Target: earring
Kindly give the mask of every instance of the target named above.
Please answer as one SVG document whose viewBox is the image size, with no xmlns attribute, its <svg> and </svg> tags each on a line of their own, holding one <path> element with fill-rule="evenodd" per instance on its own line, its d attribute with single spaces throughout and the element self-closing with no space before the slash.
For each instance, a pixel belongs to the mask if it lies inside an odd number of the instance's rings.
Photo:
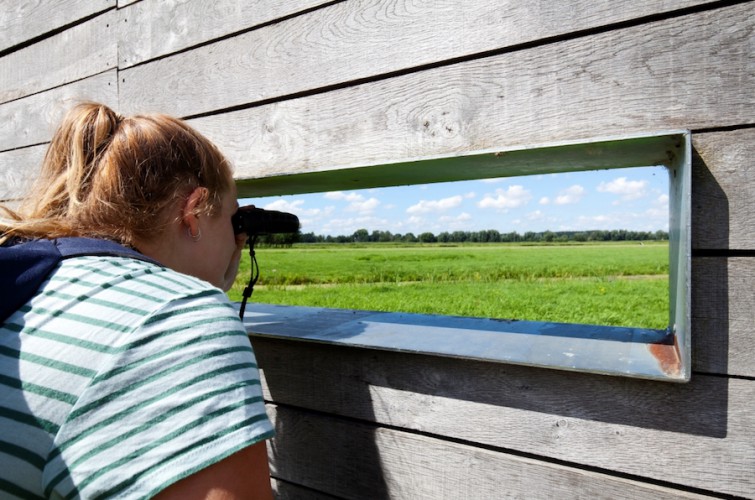
<svg viewBox="0 0 755 500">
<path fill-rule="evenodd" d="M 192 234 L 191 232 L 191 228 L 189 227 L 187 227 L 187 233 L 191 239 L 193 239 L 195 242 L 200 240 L 201 236 L 201 228 L 198 227 L 198 231 L 196 235 Z"/>
</svg>

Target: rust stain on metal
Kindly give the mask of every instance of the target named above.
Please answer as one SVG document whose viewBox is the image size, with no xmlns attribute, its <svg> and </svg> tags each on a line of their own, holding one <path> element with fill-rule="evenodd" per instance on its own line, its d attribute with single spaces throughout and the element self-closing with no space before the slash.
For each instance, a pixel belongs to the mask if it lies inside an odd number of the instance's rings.
<svg viewBox="0 0 755 500">
<path fill-rule="evenodd" d="M 671 376 L 677 376 L 681 374 L 682 362 L 676 338 L 674 339 L 674 344 L 650 344 L 648 347 L 651 353 L 657 360 L 662 371 Z"/>
</svg>

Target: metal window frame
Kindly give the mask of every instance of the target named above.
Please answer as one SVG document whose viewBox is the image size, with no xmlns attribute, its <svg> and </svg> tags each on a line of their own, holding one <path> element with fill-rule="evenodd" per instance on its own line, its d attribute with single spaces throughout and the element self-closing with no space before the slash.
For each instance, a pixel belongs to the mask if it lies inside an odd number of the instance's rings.
<svg viewBox="0 0 755 500">
<path fill-rule="evenodd" d="M 440 157 L 419 159 L 386 165 L 363 166 L 332 171 L 240 181 L 238 190 L 242 196 L 263 196 L 434 182 L 647 166 L 665 166 L 669 173 L 669 327 L 665 330 L 526 321 L 515 321 L 435 315 L 340 310 L 308 307 L 249 304 L 244 322 L 251 335 L 445 356 L 557 369 L 687 383 L 691 375 L 690 301 L 691 295 L 691 134 L 687 130 L 664 132 L 491 150 Z"/>
</svg>

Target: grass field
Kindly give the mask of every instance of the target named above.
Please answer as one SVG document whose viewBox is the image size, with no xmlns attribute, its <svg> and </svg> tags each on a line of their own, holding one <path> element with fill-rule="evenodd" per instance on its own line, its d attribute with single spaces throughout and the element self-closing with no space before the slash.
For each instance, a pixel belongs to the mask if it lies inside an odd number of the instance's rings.
<svg viewBox="0 0 755 500">
<path fill-rule="evenodd" d="M 257 248 L 256 253 L 261 273 L 250 302 L 355 309 L 594 324 L 662 329 L 668 325 L 668 243 L 646 243 L 625 242 L 558 245 L 493 244 L 448 246 L 415 244 L 405 245 L 371 243 L 362 245 L 296 245 L 291 248 Z M 246 253 L 235 286 L 228 295 L 234 300 L 240 300 L 242 291 L 250 278 L 250 261 Z"/>
</svg>

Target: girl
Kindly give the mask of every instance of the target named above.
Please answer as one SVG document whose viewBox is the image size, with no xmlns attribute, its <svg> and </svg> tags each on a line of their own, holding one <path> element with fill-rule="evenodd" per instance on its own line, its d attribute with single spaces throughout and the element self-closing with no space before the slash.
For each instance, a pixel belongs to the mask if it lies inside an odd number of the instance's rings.
<svg viewBox="0 0 755 500">
<path fill-rule="evenodd" d="M 24 258 L 0 270 L 5 277 L 33 275 L 37 259 L 23 245 L 85 236 L 123 251 L 66 258 L 56 265 L 30 298 L 18 297 L 19 305 L 0 325 L 0 492 L 17 497 L 87 498 L 106 497 L 131 498 L 271 498 L 265 442 L 274 432 L 265 413 L 255 359 L 244 327 L 223 291 L 233 284 L 246 234 L 234 235 L 231 218 L 238 208 L 234 181 L 227 161 L 207 139 L 180 120 L 159 114 L 123 118 L 104 105 L 85 102 L 69 112 L 54 135 L 34 188 L 16 211 L 4 206 L 0 230 L 5 250 L 23 253 Z"/>
</svg>

